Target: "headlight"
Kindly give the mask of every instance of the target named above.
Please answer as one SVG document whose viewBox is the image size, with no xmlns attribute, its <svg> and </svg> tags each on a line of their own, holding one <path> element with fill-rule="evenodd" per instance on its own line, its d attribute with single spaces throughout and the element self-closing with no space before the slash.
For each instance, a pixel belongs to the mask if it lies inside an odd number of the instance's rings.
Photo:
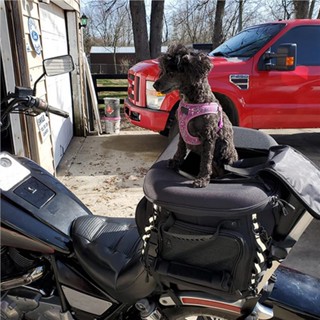
<svg viewBox="0 0 320 320">
<path fill-rule="evenodd" d="M 165 95 L 160 93 L 161 92 L 157 92 L 153 87 L 154 82 L 152 81 L 146 81 L 146 99 L 147 107 L 151 108 L 152 109 L 160 109 L 162 103 L 164 99 Z"/>
</svg>

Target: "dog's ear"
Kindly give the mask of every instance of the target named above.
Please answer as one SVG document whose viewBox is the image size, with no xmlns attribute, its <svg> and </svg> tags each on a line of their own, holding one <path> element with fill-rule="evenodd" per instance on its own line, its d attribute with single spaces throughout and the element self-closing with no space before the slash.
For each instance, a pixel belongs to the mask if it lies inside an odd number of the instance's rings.
<svg viewBox="0 0 320 320">
<path fill-rule="evenodd" d="M 202 53 L 199 54 L 199 59 L 200 59 L 203 66 L 205 72 L 209 73 L 210 71 L 213 67 L 213 65 L 210 59 L 206 54 Z"/>
<path fill-rule="evenodd" d="M 165 53 L 160 56 L 158 60 L 159 62 L 160 74 L 164 73 L 168 66 L 172 65 L 174 62 L 174 57 L 172 57 L 169 53 Z"/>
<path fill-rule="evenodd" d="M 180 57 L 180 56 L 175 57 L 178 58 L 177 63 L 176 63 L 178 71 L 183 72 L 185 69 L 190 63 L 191 59 L 191 55 L 188 53 L 189 54 L 184 54 L 184 55 Z"/>
<path fill-rule="evenodd" d="M 203 53 L 194 52 L 190 52 L 190 53 L 185 55 L 181 58 L 181 62 L 179 70 L 181 72 L 186 72 L 186 73 L 191 75 L 195 78 L 199 79 L 205 77 L 210 71 L 212 67 L 211 61 L 209 57 Z"/>
</svg>

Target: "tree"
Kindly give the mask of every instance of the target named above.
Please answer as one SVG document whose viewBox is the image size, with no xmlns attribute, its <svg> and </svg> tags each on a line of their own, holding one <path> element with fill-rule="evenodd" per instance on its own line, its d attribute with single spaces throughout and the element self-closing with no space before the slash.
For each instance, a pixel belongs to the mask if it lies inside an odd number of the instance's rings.
<svg viewBox="0 0 320 320">
<path fill-rule="evenodd" d="M 312 0 L 310 4 L 308 15 L 308 18 L 311 19 L 313 14 L 314 9 L 316 1 L 317 0 Z"/>
<path fill-rule="evenodd" d="M 90 42 L 86 39 L 87 43 L 90 45 L 95 45 L 107 47 L 108 46 L 115 48 L 120 45 L 129 45 L 132 37 L 130 15 L 128 9 L 127 0 L 92 0 L 87 3 L 87 5 L 83 11 L 88 16 L 89 20 L 88 26 L 85 28 L 84 35 L 85 38 L 91 37 Z"/>
<path fill-rule="evenodd" d="M 224 0 L 218 0 L 216 6 L 215 18 L 214 25 L 214 29 L 212 43 L 212 47 L 215 48 L 220 45 L 223 41 L 223 29 L 222 27 L 224 14 L 225 4 L 226 1 Z"/>
<path fill-rule="evenodd" d="M 178 2 L 171 11 L 171 26 L 172 32 L 171 41 L 176 42 L 181 42 L 185 44 L 212 42 L 214 22 L 215 1 L 210 0 L 187 0 Z"/>
<path fill-rule="evenodd" d="M 160 55 L 161 47 L 163 40 L 168 44 L 178 42 L 188 45 L 195 43 L 213 43 L 214 48 L 242 29 L 255 24 L 272 20 L 289 19 L 296 17 L 320 19 L 320 0 L 238 0 L 234 1 L 218 0 L 190 0 L 165 2 L 165 0 L 148 0 L 151 5 L 151 15 L 147 14 L 147 8 L 144 0 L 80 0 L 86 3 L 84 12 L 89 18 L 89 24 L 84 33 L 85 44 L 89 51 L 90 45 L 111 46 L 115 48 L 119 46 L 129 46 L 134 43 L 138 61 L 156 57 Z M 165 35 L 163 35 L 163 26 L 165 21 Z"/>
<path fill-rule="evenodd" d="M 244 2 L 243 4 L 244 1 L 243 0 L 239 0 L 239 11 L 238 26 L 238 32 L 240 32 L 242 30 L 243 26 L 243 6 Z"/>
<path fill-rule="evenodd" d="M 130 0 L 130 9 L 132 22 L 132 26 L 134 39 L 134 43 L 136 55 L 136 60 L 139 61 L 151 58 L 155 58 L 159 56 L 161 52 L 164 10 L 164 0 L 152 0 L 151 7 L 150 30 L 150 41 L 148 41 L 148 35 L 146 19 L 146 13 L 145 4 L 143 0 Z"/>
<path fill-rule="evenodd" d="M 294 0 L 293 3 L 294 4 L 295 16 L 298 19 L 304 19 L 308 17 L 309 1 L 310 0 Z"/>
<path fill-rule="evenodd" d="M 145 4 L 143 0 L 130 0 L 130 10 L 132 22 L 133 35 L 134 39 L 134 43 L 136 56 L 136 60 L 139 61 L 145 60 L 150 58 L 150 52 L 148 40 L 148 35 L 146 19 L 146 13 Z"/>
<path fill-rule="evenodd" d="M 150 29 L 150 52 L 151 58 L 155 58 L 159 56 L 161 54 L 162 38 L 163 27 L 164 9 L 164 0 L 152 0 L 151 14 Z"/>
</svg>

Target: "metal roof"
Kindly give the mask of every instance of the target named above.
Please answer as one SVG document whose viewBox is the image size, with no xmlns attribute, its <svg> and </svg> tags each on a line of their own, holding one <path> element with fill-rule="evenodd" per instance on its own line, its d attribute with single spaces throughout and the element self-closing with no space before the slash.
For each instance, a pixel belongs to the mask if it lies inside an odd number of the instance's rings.
<svg viewBox="0 0 320 320">
<path fill-rule="evenodd" d="M 135 53 L 135 48 L 132 46 L 128 47 L 124 47 L 124 46 L 113 48 L 115 47 L 107 47 L 97 46 L 93 46 L 92 48 L 91 46 L 90 54 L 101 53 L 109 54 L 113 54 L 114 53 L 114 49 L 116 49 L 115 53 Z M 166 46 L 162 46 L 161 49 L 162 52 L 166 52 L 168 47 Z"/>
</svg>

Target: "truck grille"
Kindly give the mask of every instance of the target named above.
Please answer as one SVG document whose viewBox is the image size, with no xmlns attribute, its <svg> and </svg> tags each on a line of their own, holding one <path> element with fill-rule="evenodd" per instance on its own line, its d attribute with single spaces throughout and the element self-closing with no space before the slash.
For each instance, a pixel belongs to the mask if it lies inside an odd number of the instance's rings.
<svg viewBox="0 0 320 320">
<path fill-rule="evenodd" d="M 135 104 L 140 101 L 139 100 L 140 94 L 139 95 L 140 85 L 140 77 L 136 76 L 133 74 L 129 73 L 128 78 L 128 96 L 132 103 L 133 102 Z"/>
</svg>

